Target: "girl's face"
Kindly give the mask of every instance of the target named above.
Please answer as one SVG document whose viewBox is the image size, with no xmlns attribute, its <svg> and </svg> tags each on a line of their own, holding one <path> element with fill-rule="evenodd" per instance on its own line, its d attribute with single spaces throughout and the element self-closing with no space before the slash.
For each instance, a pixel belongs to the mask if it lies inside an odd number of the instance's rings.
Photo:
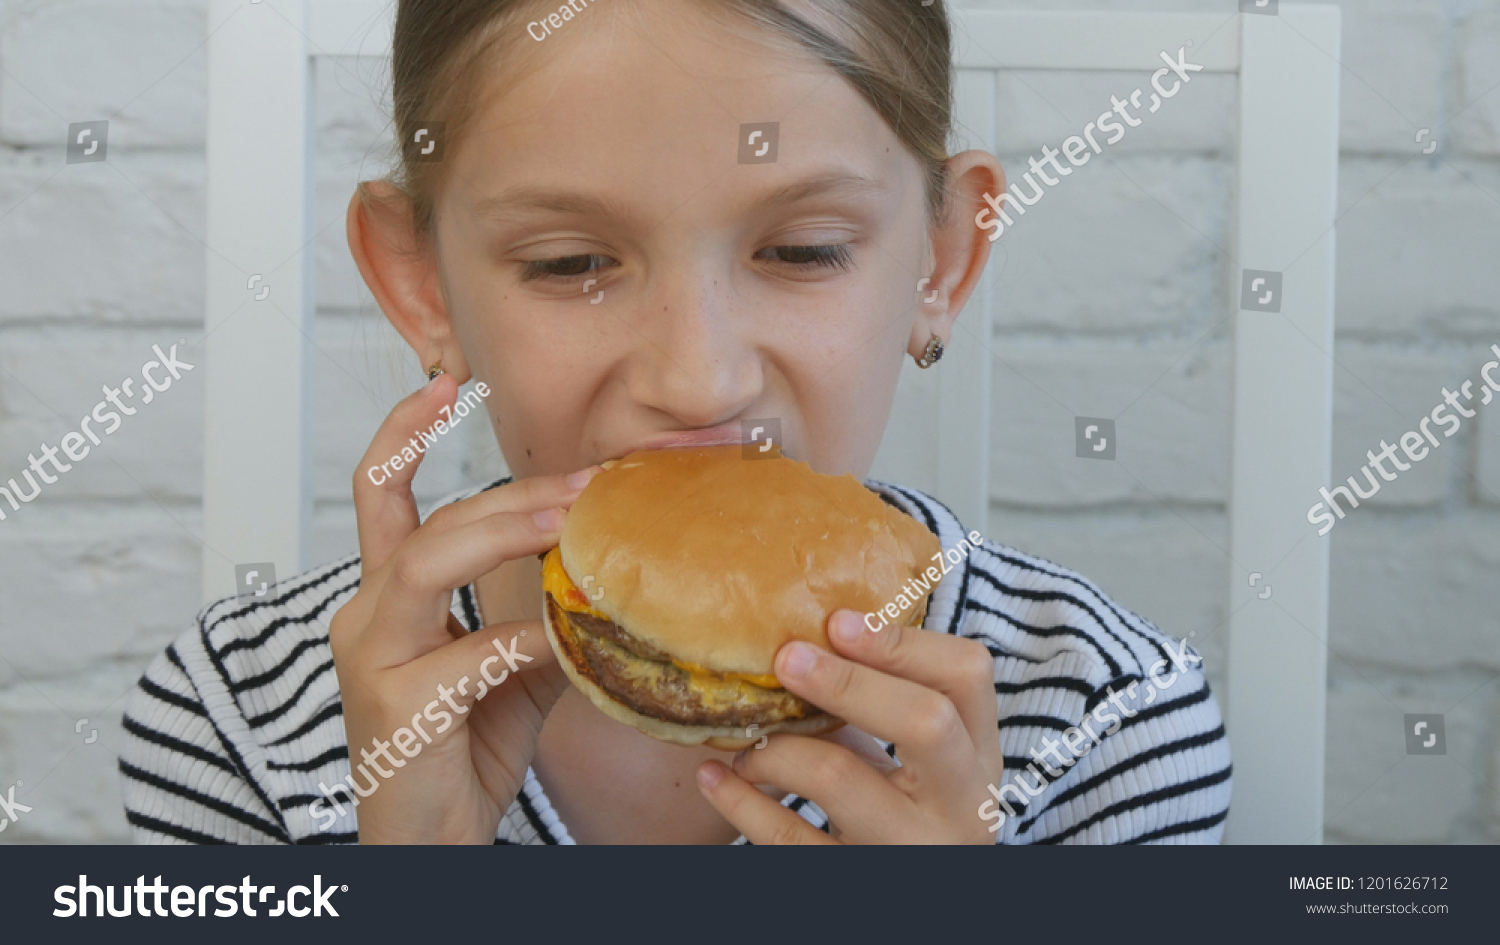
<svg viewBox="0 0 1500 945">
<path fill-rule="evenodd" d="M 866 474 L 880 442 L 903 357 L 920 353 L 934 331 L 944 338 L 983 266 L 989 245 L 971 223 L 981 191 L 1004 186 L 997 162 L 979 151 L 960 155 L 952 226 L 930 229 L 920 166 L 866 101 L 822 62 L 712 20 L 692 2 L 657 0 L 650 4 L 590 6 L 540 43 L 525 35 L 509 41 L 500 56 L 505 68 L 457 149 L 450 151 L 436 205 L 434 250 L 418 272 L 376 257 L 359 259 L 384 308 L 420 356 L 489 385 L 488 405 L 503 454 L 517 477 L 578 469 L 641 448 L 742 441 L 742 420 L 778 420 L 785 451 L 824 472 Z M 747 125 L 771 125 L 751 145 Z M 401 283 L 389 298 L 375 282 Z"/>
</svg>

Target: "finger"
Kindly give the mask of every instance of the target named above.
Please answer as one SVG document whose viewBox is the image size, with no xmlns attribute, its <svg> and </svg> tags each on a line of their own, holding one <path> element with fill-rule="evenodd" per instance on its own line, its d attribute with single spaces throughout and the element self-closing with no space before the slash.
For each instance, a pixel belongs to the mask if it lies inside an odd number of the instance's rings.
<svg viewBox="0 0 1500 945">
<path fill-rule="evenodd" d="M 910 627 L 887 626 L 874 633 L 856 611 L 842 610 L 834 613 L 829 619 L 828 636 L 836 652 L 850 659 L 890 675 L 901 677 L 944 694 L 958 710 L 976 748 L 982 751 L 998 751 L 997 727 L 998 707 L 994 692 L 994 660 L 985 647 L 977 641 Z"/>
<path fill-rule="evenodd" d="M 893 757 L 870 735 L 851 725 L 845 725 L 832 732 L 822 734 L 813 737 L 839 745 L 851 751 L 882 774 L 887 773 L 900 767 L 900 763 Z"/>
<path fill-rule="evenodd" d="M 564 475 L 532 476 L 479 494 L 436 510 L 428 518 L 423 527 L 440 532 L 448 531 L 497 513 L 509 511 L 538 511 L 550 508 L 569 508 L 592 478 L 603 470 L 601 466 L 594 466 Z"/>
<path fill-rule="evenodd" d="M 775 659 L 775 675 L 787 690 L 876 736 L 896 744 L 904 763 L 940 773 L 937 778 L 965 776 L 973 767 L 975 747 L 954 704 L 944 694 L 912 681 L 886 674 L 810 644 L 796 640 L 781 647 Z"/>
<path fill-rule="evenodd" d="M 734 756 L 732 770 L 751 784 L 771 784 L 816 802 L 840 828 L 841 834 L 862 843 L 897 843 L 897 825 L 910 822 L 917 813 L 916 803 L 850 749 L 816 738 L 785 735 L 771 738 L 764 750 L 746 749 Z"/>
<path fill-rule="evenodd" d="M 698 782 L 700 790 L 713 806 L 751 842 L 758 845 L 836 845 L 837 841 L 761 792 L 717 760 L 703 762 L 698 771 Z"/>
<path fill-rule="evenodd" d="M 543 669 L 557 662 L 540 621 L 518 621 L 489 626 L 443 646 L 402 667 L 413 689 L 428 699 L 436 699 L 451 712 L 461 717 L 466 716 L 473 705 L 502 687 L 512 684 L 514 676 Z"/>
<path fill-rule="evenodd" d="M 400 665 L 447 641 L 452 589 L 466 585 L 510 560 L 544 552 L 557 544 L 567 513 L 551 508 L 540 512 L 503 512 L 444 533 L 420 531 L 404 544 L 391 561 L 390 573 L 380 593 L 379 603 L 363 644 L 374 649 L 370 656 L 379 665 Z"/>
<path fill-rule="evenodd" d="M 440 375 L 422 388 L 400 401 L 383 422 L 361 460 L 353 482 L 353 492 L 363 573 L 370 574 L 383 565 L 403 540 L 419 526 L 419 513 L 409 487 L 424 453 L 412 450 L 410 441 L 440 419 L 443 406 L 453 406 L 457 389 L 456 382 L 448 375 Z M 401 456 L 403 447 L 416 453 L 416 462 L 408 462 Z"/>
</svg>

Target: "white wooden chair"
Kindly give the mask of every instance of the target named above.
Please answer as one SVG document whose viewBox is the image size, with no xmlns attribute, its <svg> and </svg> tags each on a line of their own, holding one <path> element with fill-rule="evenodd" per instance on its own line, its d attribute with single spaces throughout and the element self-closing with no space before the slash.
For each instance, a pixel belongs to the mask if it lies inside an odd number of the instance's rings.
<svg viewBox="0 0 1500 945">
<path fill-rule="evenodd" d="M 1282 313 L 1237 312 L 1235 332 L 1230 539 L 1228 691 L 1225 706 L 1235 765 L 1235 788 L 1227 836 L 1233 842 L 1306 843 L 1322 837 L 1328 553 L 1302 515 L 1329 475 L 1340 22 L 1338 7 L 1281 4 L 1277 15 L 953 11 L 958 77 L 957 120 L 973 146 L 996 150 L 996 82 L 999 69 L 1151 72 L 1190 39 L 1193 62 L 1240 77 L 1236 265 L 1226 298 L 1238 308 L 1240 268 L 1284 271 Z M 211 0 L 209 41 L 206 463 L 204 513 L 204 598 L 233 593 L 233 576 L 222 556 L 305 567 L 311 514 L 308 355 L 312 318 L 313 58 L 322 55 L 388 56 L 394 4 L 385 0 L 277 0 L 274 12 L 250 0 Z M 986 530 L 990 438 L 991 292 L 987 283 L 975 295 L 941 367 L 903 386 L 937 398 L 936 429 L 919 430 L 917 419 L 892 420 L 934 448 L 900 458 L 901 481 L 943 498 L 970 527 Z M 274 270 L 278 275 L 278 307 L 292 319 L 235 316 L 250 299 L 248 276 Z M 1246 577 L 1254 567 L 1276 570 L 1274 606 L 1243 606 L 1256 594 Z"/>
</svg>

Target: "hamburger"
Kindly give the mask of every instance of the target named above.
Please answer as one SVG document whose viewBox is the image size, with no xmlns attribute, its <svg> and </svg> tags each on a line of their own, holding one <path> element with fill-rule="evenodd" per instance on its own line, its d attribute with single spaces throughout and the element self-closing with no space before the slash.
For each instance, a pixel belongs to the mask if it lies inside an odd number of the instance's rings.
<svg viewBox="0 0 1500 945">
<path fill-rule="evenodd" d="M 822 475 L 774 450 L 750 459 L 739 445 L 634 452 L 610 464 L 590 481 L 570 510 L 559 544 L 543 561 L 544 623 L 549 640 L 570 682 L 604 713 L 662 741 L 735 750 L 775 732 L 814 735 L 835 729 L 844 722 L 784 689 L 773 673 L 774 655 L 784 643 L 800 639 L 829 649 L 825 623 L 841 607 L 869 613 L 912 593 L 911 584 L 941 549 L 935 535 L 850 476 Z M 906 625 L 921 625 L 928 595 L 923 595 L 901 614 Z"/>
</svg>

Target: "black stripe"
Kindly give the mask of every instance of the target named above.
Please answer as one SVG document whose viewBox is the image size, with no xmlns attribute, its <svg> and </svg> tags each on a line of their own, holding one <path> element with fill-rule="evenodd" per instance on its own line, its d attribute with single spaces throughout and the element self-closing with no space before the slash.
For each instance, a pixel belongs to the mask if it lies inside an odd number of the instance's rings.
<svg viewBox="0 0 1500 945">
<path fill-rule="evenodd" d="M 898 486 L 891 485 L 890 488 L 914 505 L 921 514 L 930 532 L 941 541 L 942 537 L 936 520 L 929 509 L 915 498 L 912 493 Z M 906 514 L 911 515 L 910 510 L 904 510 Z"/>
<path fill-rule="evenodd" d="M 164 703 L 174 706 L 190 713 L 206 719 L 208 713 L 199 703 L 189 698 L 170 691 L 155 683 L 143 675 L 137 685 L 144 693 Z"/>
<path fill-rule="evenodd" d="M 1128 692 L 1130 686 L 1134 684 L 1144 684 L 1144 679 L 1131 675 L 1126 675 L 1110 680 L 1090 694 L 1084 703 L 1084 714 L 1089 715 L 1099 705 L 1110 700 L 1110 693 L 1117 695 Z"/>
<path fill-rule="evenodd" d="M 471 633 L 480 629 L 481 623 L 471 585 L 465 585 L 458 589 L 461 607 L 467 628 Z"/>
<path fill-rule="evenodd" d="M 186 677 L 188 676 L 185 666 L 175 648 L 175 644 L 170 644 L 166 650 L 166 654 L 170 662 Z"/>
<path fill-rule="evenodd" d="M 137 767 L 120 758 L 118 766 L 122 775 L 135 781 L 158 789 L 199 805 L 254 829 L 276 840 L 284 839 L 278 834 L 275 825 L 223 801 L 158 776 Z"/>
<path fill-rule="evenodd" d="M 891 485 L 892 490 L 897 492 L 917 507 L 922 513 L 931 531 L 939 537 L 941 549 L 941 537 L 935 518 L 925 503 L 929 501 L 941 508 L 956 523 L 961 534 L 967 539 L 968 535 L 963 529 L 963 525 L 946 505 L 924 494 L 898 486 Z M 972 563 L 966 554 L 959 583 L 959 591 L 946 633 L 950 635 L 958 636 L 960 624 L 968 601 L 968 589 Z"/>
<path fill-rule="evenodd" d="M 1072 636 L 1088 644 L 1106 664 L 1113 676 L 1121 676 L 1121 669 L 1098 639 L 1085 631 L 1064 624 L 1045 628 L 1024 623 L 1011 615 L 977 601 L 970 600 L 966 605 L 966 610 L 984 613 L 1003 620 L 1020 630 L 1029 634 L 1046 638 L 1061 635 Z"/>
<path fill-rule="evenodd" d="M 1091 607 L 1076 597 L 1063 591 L 1043 591 L 1014 587 L 1004 584 L 993 575 L 981 569 L 975 568 L 976 572 L 982 579 L 997 589 L 1001 594 L 1037 602 L 1067 602 L 1089 614 L 1101 630 L 1117 643 L 1128 657 L 1136 663 L 1136 674 L 1144 676 L 1146 670 L 1141 664 L 1139 658 L 1129 645 L 1108 626 Z M 1097 649 L 1108 659 L 1112 667 L 1112 674 L 1117 676 L 1122 674 L 1122 669 L 1107 654 L 1103 646 L 1096 644 Z"/>
<path fill-rule="evenodd" d="M 1036 715 L 1015 715 L 998 720 L 998 728 L 1003 729 L 1015 727 L 1037 727 L 1062 732 L 1074 727 L 1074 723 L 1066 720 L 1048 716 Z"/>
<path fill-rule="evenodd" d="M 245 781 L 271 814 L 276 818 L 287 842 L 291 842 L 292 838 L 290 830 L 280 812 L 255 778 L 249 773 L 249 768 L 236 748 L 226 737 L 216 722 L 211 719 L 212 724 L 222 746 L 243 774 Z M 203 649 L 226 688 L 231 685 L 223 662 L 209 642 L 207 629 L 200 622 L 200 638 Z M 244 707 L 239 707 L 242 715 Z"/>
<path fill-rule="evenodd" d="M 326 637 L 305 639 L 296 645 L 278 664 L 263 672 L 240 680 L 231 685 L 230 690 L 236 695 L 266 685 L 279 679 L 295 662 L 302 654 L 316 647 L 323 646 L 328 642 Z"/>
<path fill-rule="evenodd" d="M 543 823 L 526 792 L 524 783 L 516 798 L 529 822 L 539 835 L 546 845 L 557 845 L 557 841 Z"/>
<path fill-rule="evenodd" d="M 1117 619 L 1119 623 L 1155 649 L 1162 658 L 1170 662 L 1172 658 L 1160 641 L 1133 625 L 1102 590 L 1091 582 L 1075 574 L 1068 573 L 1066 569 L 1054 562 L 1046 562 L 1058 570 L 1054 571 L 1009 555 L 994 549 L 984 549 L 988 554 L 1006 563 L 1068 582 L 1087 591 Z M 1139 664 L 1139 659 L 1132 648 L 1109 630 L 1108 626 L 1091 607 L 1081 605 L 1114 637 Z M 1143 673 L 1145 668 L 1137 666 Z M 1153 627 L 1159 635 L 1160 630 Z"/>
<path fill-rule="evenodd" d="M 1227 808 L 1219 813 L 1201 819 L 1163 827 L 1122 843 L 1132 845 L 1139 844 L 1166 837 L 1210 829 L 1227 818 Z"/>
<path fill-rule="evenodd" d="M 1049 661 L 1047 659 L 1032 657 L 1017 653 L 1012 653 L 997 645 L 992 638 L 985 635 L 984 631 L 972 634 L 960 634 L 961 638 L 974 640 L 983 644 L 992 657 L 1017 660 L 1033 664 L 1041 664 Z"/>
<path fill-rule="evenodd" d="M 348 561 L 333 568 L 326 573 L 299 586 L 276 598 L 270 598 L 252 603 L 237 611 L 225 614 L 214 620 L 211 624 L 207 623 L 208 611 L 217 605 L 238 599 L 236 598 L 225 598 L 206 608 L 199 624 L 205 626 L 204 634 L 210 634 L 225 621 L 244 616 L 264 607 L 283 605 L 300 594 L 333 579 L 337 575 L 360 563 L 360 559 L 357 555 Z M 228 650 L 258 646 L 270 634 L 265 634 L 259 639 L 236 639 L 229 642 Z M 357 579 L 354 586 L 358 585 Z"/>
<path fill-rule="evenodd" d="M 1231 767 L 1227 767 L 1209 775 L 1124 799 L 1074 824 L 1061 832 L 1038 840 L 1038 844 L 1056 844 L 1108 818 L 1221 784 L 1231 777 Z"/>
<path fill-rule="evenodd" d="M 197 759 L 220 769 L 236 777 L 242 776 L 231 761 L 213 754 L 203 748 L 146 727 L 127 715 L 122 720 L 124 730 L 146 741 L 171 751 Z"/>
<path fill-rule="evenodd" d="M 220 839 L 138 813 L 127 808 L 126 813 L 127 820 L 131 825 L 191 843 L 209 845 L 229 845 L 228 841 Z"/>
<path fill-rule="evenodd" d="M 334 668 L 334 661 L 330 658 L 311 672 L 303 681 L 299 687 L 289 699 L 276 708 L 247 719 L 250 728 L 260 728 L 275 721 L 283 716 L 292 709 L 312 684 L 328 671 Z"/>
<path fill-rule="evenodd" d="M 327 705 L 296 729 L 282 737 L 267 743 L 265 747 L 277 747 L 295 740 L 309 733 L 330 718 L 342 715 L 342 701 L 335 701 Z"/>
<path fill-rule="evenodd" d="M 493 845 L 518 845 L 509 840 L 498 837 L 494 840 Z"/>
<path fill-rule="evenodd" d="M 290 732 L 273 741 L 266 742 L 266 748 L 273 748 L 280 747 L 288 742 L 295 741 L 336 715 L 344 715 L 344 702 L 332 702 L 317 711 L 313 717 L 298 726 Z"/>
<path fill-rule="evenodd" d="M 283 627 L 313 623 L 320 617 L 322 613 L 345 593 L 358 588 L 361 579 L 356 579 L 320 601 L 316 606 L 301 614 L 294 616 L 283 616 L 273 620 L 258 634 L 252 638 L 234 638 L 227 642 L 221 650 L 214 651 L 216 658 L 221 661 L 237 650 L 258 647 L 263 644 L 276 632 Z M 204 639 L 206 648 L 212 650 L 212 645 L 206 633 Z M 327 635 L 321 633 L 313 639 L 326 641 Z"/>
<path fill-rule="evenodd" d="M 302 761 L 285 763 L 268 760 L 267 765 L 268 770 L 282 770 L 306 772 L 313 771 L 337 760 L 350 758 L 347 746 L 340 745 L 329 749 L 313 758 Z"/>
<path fill-rule="evenodd" d="M 1077 693 L 1087 698 L 1095 695 L 1096 689 L 1080 679 L 1062 676 L 1045 676 L 1017 683 L 1003 682 L 994 682 L 994 689 L 997 694 L 1015 694 L 1041 688 L 1066 690 Z M 1085 713 L 1089 710 L 1086 704 Z"/>
<path fill-rule="evenodd" d="M 359 835 L 355 832 L 325 833 L 321 832 L 299 838 L 294 842 L 298 845 L 316 845 L 357 844 Z"/>
<path fill-rule="evenodd" d="M 1035 817 L 1019 826 L 1017 835 L 1027 833 L 1037 820 L 1047 811 L 1084 795 L 1126 772 L 1156 759 L 1211 744 L 1225 737 L 1225 730 L 1222 724 L 1209 732 L 1202 733 L 1157 746 L 1127 757 L 1111 767 L 1067 788 L 1049 800 L 1047 806 L 1037 811 Z"/>
</svg>

